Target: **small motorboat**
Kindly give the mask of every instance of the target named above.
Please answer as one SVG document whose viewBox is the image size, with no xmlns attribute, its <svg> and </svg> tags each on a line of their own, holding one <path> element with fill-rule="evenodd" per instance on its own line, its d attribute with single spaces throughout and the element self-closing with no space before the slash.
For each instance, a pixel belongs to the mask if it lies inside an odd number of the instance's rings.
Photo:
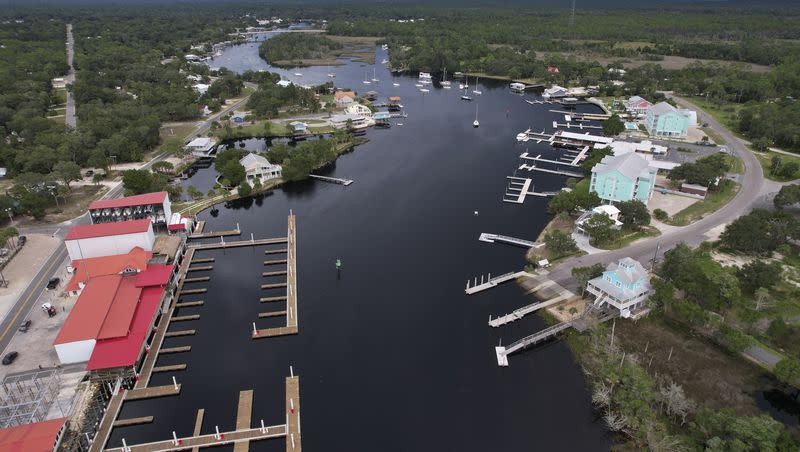
<svg viewBox="0 0 800 452">
<path fill-rule="evenodd" d="M 424 93 L 428 93 L 429 91 L 429 89 L 422 88 L 421 87 L 420 92 Z"/>
<path fill-rule="evenodd" d="M 304 75 L 301 73 L 294 73 L 294 76 L 302 77 Z"/>
<path fill-rule="evenodd" d="M 333 73 L 329 73 L 326 75 L 330 78 L 335 78 L 336 76 L 337 75 Z"/>
<path fill-rule="evenodd" d="M 395 87 L 399 87 L 401 85 L 398 83 L 393 83 L 394 88 Z"/>
</svg>

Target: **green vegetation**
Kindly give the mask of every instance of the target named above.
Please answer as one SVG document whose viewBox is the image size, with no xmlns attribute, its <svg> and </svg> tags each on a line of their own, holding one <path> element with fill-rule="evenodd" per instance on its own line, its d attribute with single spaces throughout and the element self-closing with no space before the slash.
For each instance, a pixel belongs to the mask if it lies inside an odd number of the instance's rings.
<svg viewBox="0 0 800 452">
<path fill-rule="evenodd" d="M 667 223 L 676 226 L 685 226 L 717 210 L 728 203 L 738 192 L 741 187 L 734 182 L 726 179 L 721 181 L 716 191 L 709 191 L 705 199 L 695 203 L 676 213 Z"/>
<path fill-rule="evenodd" d="M 604 135 L 613 137 L 622 133 L 625 129 L 624 124 L 618 115 L 615 112 L 611 117 L 606 120 L 602 122 L 603 131 Z"/>
<path fill-rule="evenodd" d="M 303 65 L 301 60 L 312 59 L 324 59 L 330 57 L 330 51 L 342 49 L 342 44 L 324 36 L 308 33 L 284 33 L 261 43 L 259 47 L 259 56 L 276 66 L 291 67 Z"/>
<path fill-rule="evenodd" d="M 315 97 L 315 91 L 293 85 L 282 87 L 268 82 L 259 84 L 258 90 L 252 94 L 246 106 L 252 110 L 253 114 L 260 118 L 276 118 L 279 114 L 279 110 L 289 111 L 293 113 L 301 113 L 305 114 L 318 112 L 320 107 L 319 101 Z"/>
<path fill-rule="evenodd" d="M 775 207 L 779 209 L 796 204 L 800 201 L 800 185 L 796 184 L 782 186 L 779 192 L 775 197 L 773 201 Z"/>
<path fill-rule="evenodd" d="M 238 186 L 244 181 L 246 176 L 244 167 L 239 162 L 242 157 L 250 152 L 234 147 L 218 152 L 217 156 L 214 161 L 215 168 L 221 177 L 220 182 L 222 186 L 229 187 Z"/>
<path fill-rule="evenodd" d="M 168 191 L 172 197 L 178 198 L 182 190 L 180 185 L 170 184 L 168 176 L 158 173 L 154 173 L 148 170 L 143 169 L 141 170 L 130 170 L 124 171 L 122 180 L 126 196 L 161 191 Z"/>
<path fill-rule="evenodd" d="M 569 234 L 560 230 L 556 229 L 545 234 L 544 242 L 546 247 L 550 254 L 551 259 L 554 260 L 576 253 L 578 250 L 576 243 Z"/>
<path fill-rule="evenodd" d="M 788 240 L 800 238 L 800 220 L 788 213 L 781 211 L 773 212 L 761 209 L 754 209 L 750 214 L 738 218 L 728 225 L 720 238 L 722 245 L 741 253 L 768 255 L 784 245 L 788 245 Z"/>
<path fill-rule="evenodd" d="M 709 187 L 709 191 L 717 191 L 721 189 L 721 185 L 714 183 L 724 177 L 727 172 L 731 170 L 731 163 L 727 155 L 722 153 L 717 153 L 699 159 L 694 162 L 690 162 L 684 163 L 674 169 L 669 173 L 668 177 L 673 183 L 682 182 L 687 182 L 691 184 L 698 184 L 705 187 Z"/>
<path fill-rule="evenodd" d="M 769 151 L 765 152 L 758 152 L 754 154 L 758 159 L 762 167 L 764 176 L 768 179 L 784 182 L 800 178 L 800 156 L 795 156 Z"/>
<path fill-rule="evenodd" d="M 313 170 L 333 161 L 340 154 L 358 144 L 351 134 L 341 131 L 337 131 L 333 138 L 310 141 L 303 141 L 292 147 L 284 144 L 275 145 L 268 150 L 267 157 L 271 162 L 280 162 L 283 168 L 282 172 L 284 181 L 297 181 L 306 179 Z"/>
<path fill-rule="evenodd" d="M 584 179 L 576 184 L 574 188 L 570 191 L 561 191 L 552 198 L 548 205 L 548 210 L 553 214 L 565 213 L 570 214 L 575 214 L 581 209 L 590 209 L 599 205 L 601 201 L 597 194 L 589 191 L 589 179 Z"/>
</svg>

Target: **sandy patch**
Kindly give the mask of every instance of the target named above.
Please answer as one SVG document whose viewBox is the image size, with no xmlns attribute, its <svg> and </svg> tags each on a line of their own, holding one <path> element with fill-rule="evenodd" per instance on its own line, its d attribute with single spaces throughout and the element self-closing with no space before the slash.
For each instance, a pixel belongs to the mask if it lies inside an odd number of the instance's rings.
<svg viewBox="0 0 800 452">
<path fill-rule="evenodd" d="M 667 193 L 662 193 L 658 191 L 654 191 L 653 195 L 648 203 L 648 207 L 651 213 L 652 214 L 655 209 L 660 209 L 665 211 L 671 216 L 699 201 L 698 199 Z"/>
</svg>

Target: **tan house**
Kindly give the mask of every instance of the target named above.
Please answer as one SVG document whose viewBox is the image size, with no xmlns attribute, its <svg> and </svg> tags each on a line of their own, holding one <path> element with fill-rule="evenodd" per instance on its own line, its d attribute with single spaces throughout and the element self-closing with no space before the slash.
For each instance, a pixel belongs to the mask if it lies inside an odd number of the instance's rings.
<svg viewBox="0 0 800 452">
<path fill-rule="evenodd" d="M 339 107 L 345 107 L 350 105 L 356 102 L 357 95 L 352 91 L 337 91 L 334 95 L 334 100 L 335 104 Z"/>
</svg>

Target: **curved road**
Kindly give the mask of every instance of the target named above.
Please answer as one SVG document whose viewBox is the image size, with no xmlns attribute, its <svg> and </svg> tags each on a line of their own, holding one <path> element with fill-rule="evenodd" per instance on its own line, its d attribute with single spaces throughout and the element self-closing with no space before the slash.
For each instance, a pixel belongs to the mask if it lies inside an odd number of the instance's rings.
<svg viewBox="0 0 800 452">
<path fill-rule="evenodd" d="M 744 162 L 745 171 L 739 180 L 741 187 L 739 191 L 730 202 L 715 212 L 687 226 L 665 233 L 660 236 L 642 240 L 620 249 L 568 259 L 552 269 L 549 274 L 550 278 L 565 287 L 575 288 L 576 284 L 571 275 L 571 268 L 592 265 L 598 263 L 605 265 L 625 257 L 631 257 L 642 262 L 646 267 L 653 258 L 658 247 L 660 255 L 682 242 L 692 245 L 696 245 L 705 240 L 705 234 L 716 227 L 729 223 L 738 217 L 746 214 L 758 203 L 763 202 L 775 189 L 773 184 L 765 181 L 759 161 L 746 147 L 743 142 L 706 112 L 688 101 L 672 95 L 675 101 L 682 106 L 691 108 L 698 111 L 698 123 L 707 123 L 722 136 L 727 143 L 726 147 Z"/>
</svg>

